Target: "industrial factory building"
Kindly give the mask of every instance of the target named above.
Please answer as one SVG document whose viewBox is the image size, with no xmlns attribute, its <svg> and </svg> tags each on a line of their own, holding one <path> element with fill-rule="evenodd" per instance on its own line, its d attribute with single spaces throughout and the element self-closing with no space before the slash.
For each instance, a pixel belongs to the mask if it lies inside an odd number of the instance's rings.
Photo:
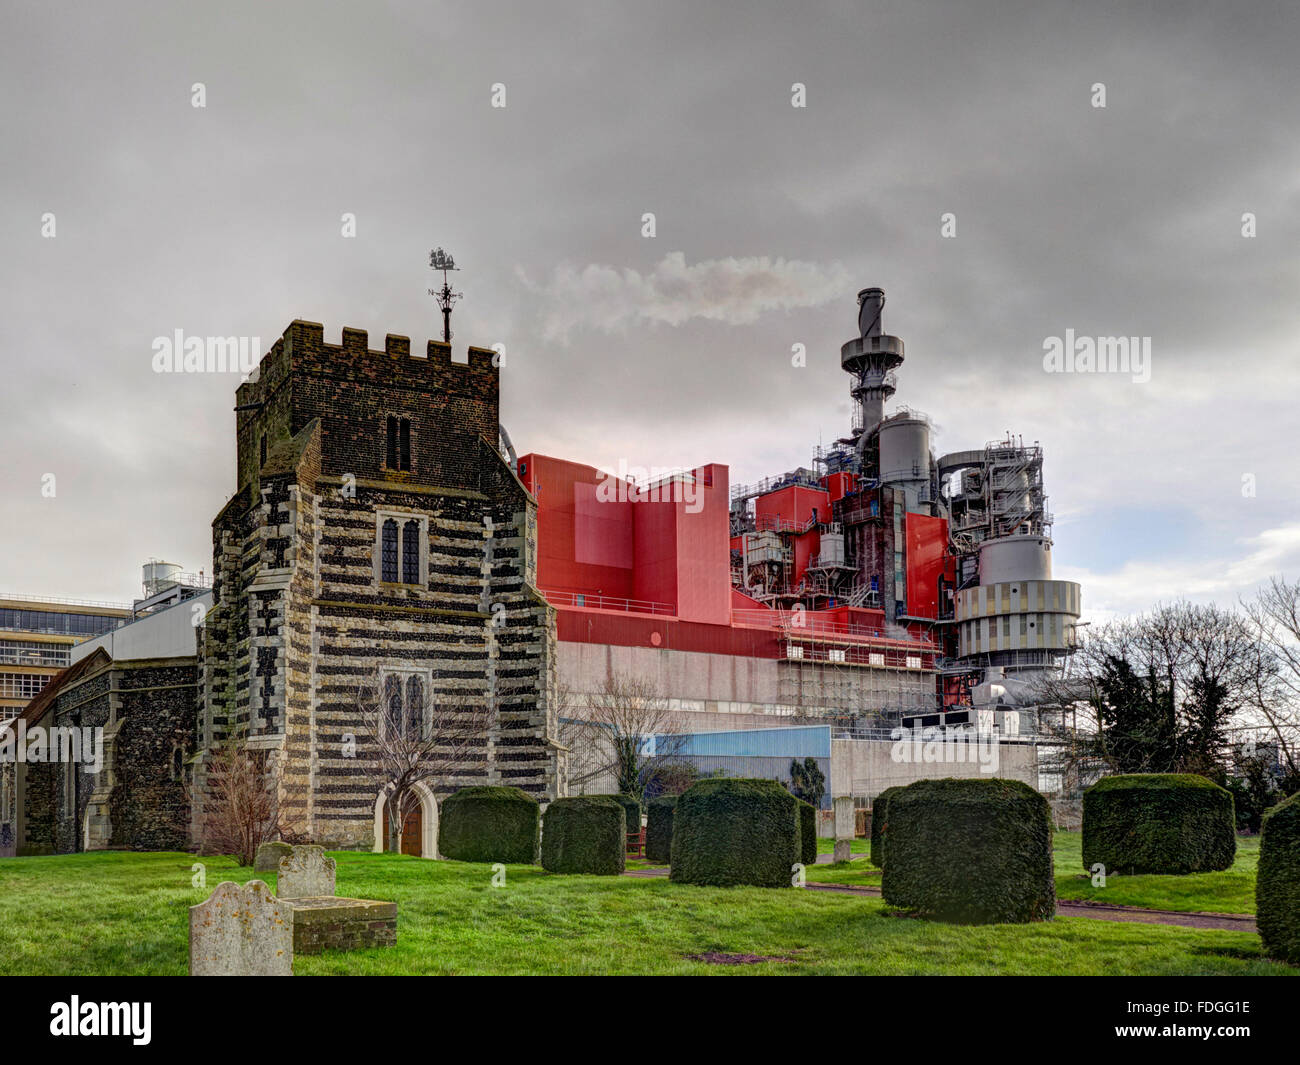
<svg viewBox="0 0 1300 1065">
<path fill-rule="evenodd" d="M 483 708 L 490 723 L 463 777 L 419 787 L 421 808 L 402 845 L 429 858 L 436 854 L 438 800 L 462 783 L 515 784 L 545 802 L 569 791 L 588 752 L 562 741 L 565 721 L 582 720 L 610 686 L 626 678 L 668 705 L 673 733 L 691 733 L 695 756 L 758 759 L 777 776 L 790 755 L 825 761 L 832 793 L 869 797 L 902 779 L 955 774 L 945 763 L 967 735 L 1017 741 L 1004 759 L 964 767 L 1034 781 L 1033 710 L 1041 685 L 1071 648 L 1080 608 L 1078 585 L 1052 579 L 1050 526 L 1040 448 L 1009 439 L 935 456 L 929 419 L 911 408 L 885 412 L 905 356 L 902 340 L 882 332 L 883 291 L 859 293 L 859 332 L 840 351 L 856 412 L 844 435 L 800 468 L 738 487 L 719 463 L 645 480 L 535 453 L 517 456 L 499 422 L 499 368 L 493 352 L 471 347 L 467 363 L 454 362 L 446 340 L 421 353 L 396 334 L 372 351 L 365 332 L 348 328 L 330 345 L 319 324 L 295 320 L 236 394 L 234 491 L 212 520 L 212 589 L 183 588 L 170 571 L 147 601 L 149 622 L 113 630 L 53 679 L 29 712 L 73 725 L 102 726 L 113 747 L 102 779 L 58 763 L 41 767 L 39 789 L 5 773 L 8 837 L 18 851 L 195 844 L 199 825 L 189 802 L 225 741 L 237 737 L 260 757 L 306 836 L 336 847 L 383 847 L 386 795 L 372 768 L 361 706 L 378 691 L 402 728 Z M 898 726 L 943 726 L 944 757 L 901 758 L 889 745 Z M 89 636 L 124 619 L 93 616 Z M 766 739 L 733 734 L 788 726 Z"/>
<path fill-rule="evenodd" d="M 842 345 L 841 364 L 850 377 L 855 416 L 844 437 L 814 452 L 811 464 L 748 486 L 730 486 L 727 466 L 712 464 L 643 484 L 576 463 L 533 453 L 518 459 L 517 474 L 538 502 L 537 586 L 557 610 L 559 680 L 583 702 L 619 674 L 644 678 L 670 700 L 681 728 L 691 732 L 773 726 L 781 718 L 827 718 L 851 730 L 917 726 L 975 726 L 1011 737 L 1031 732 L 1039 686 L 1071 648 L 1080 608 L 1079 585 L 1052 579 L 1050 526 L 1041 447 L 1008 439 L 935 457 L 928 417 L 907 407 L 885 413 L 904 359 L 904 341 L 882 332 L 883 291 L 872 287 L 859 293 L 859 335 Z"/>
</svg>

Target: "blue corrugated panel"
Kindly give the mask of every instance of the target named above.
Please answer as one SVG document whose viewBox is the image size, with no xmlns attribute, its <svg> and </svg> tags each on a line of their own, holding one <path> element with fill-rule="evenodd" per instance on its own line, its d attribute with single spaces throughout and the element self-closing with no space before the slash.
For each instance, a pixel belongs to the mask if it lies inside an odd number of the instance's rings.
<svg viewBox="0 0 1300 1065">
<path fill-rule="evenodd" d="M 831 752 L 831 731 L 829 726 L 796 726 L 774 728 L 691 733 L 679 738 L 665 736 L 656 738 L 656 748 L 663 750 L 670 747 L 679 754 L 685 756 L 717 756 L 791 759 L 810 757 L 828 760 Z"/>
<path fill-rule="evenodd" d="M 753 778 L 778 781 L 784 784 L 789 782 L 791 757 L 732 756 L 728 755 L 691 755 L 684 760 L 693 764 L 702 776 L 717 776 L 739 778 Z M 830 758 L 817 758 L 817 764 L 829 786 L 830 777 Z M 828 809 L 832 808 L 831 797 L 828 792 L 822 799 L 821 808 Z"/>
</svg>

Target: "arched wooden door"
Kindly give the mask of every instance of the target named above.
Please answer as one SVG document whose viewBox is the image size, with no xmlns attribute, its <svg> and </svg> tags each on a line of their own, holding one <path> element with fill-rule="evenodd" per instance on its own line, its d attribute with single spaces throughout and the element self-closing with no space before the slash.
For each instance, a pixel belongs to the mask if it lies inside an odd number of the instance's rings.
<svg viewBox="0 0 1300 1065">
<path fill-rule="evenodd" d="M 417 801 L 413 809 L 408 812 L 401 838 L 401 853 L 418 857 L 422 856 L 422 832 L 423 828 L 422 805 Z M 383 816 L 383 831 L 384 849 L 388 850 L 389 818 L 389 803 L 385 802 Z"/>
</svg>

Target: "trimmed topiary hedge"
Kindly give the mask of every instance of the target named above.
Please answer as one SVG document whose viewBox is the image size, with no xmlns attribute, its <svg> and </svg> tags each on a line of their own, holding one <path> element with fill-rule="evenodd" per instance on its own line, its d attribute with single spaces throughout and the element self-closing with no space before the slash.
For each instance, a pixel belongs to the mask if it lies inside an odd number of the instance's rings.
<svg viewBox="0 0 1300 1065">
<path fill-rule="evenodd" d="M 641 809 L 639 801 L 633 796 L 626 794 L 610 794 L 593 797 L 604 797 L 611 798 L 618 802 L 624 807 L 626 820 L 627 830 L 629 834 L 637 832 L 641 829 Z"/>
<path fill-rule="evenodd" d="M 1052 918 L 1055 912 L 1051 814 L 1047 799 L 1024 783 L 1005 779 L 945 779 L 919 781 L 888 796 L 887 852 L 882 877 L 882 895 L 889 904 L 943 920 L 974 924 L 1027 922 Z"/>
<path fill-rule="evenodd" d="M 698 781 L 679 797 L 674 811 L 670 879 L 684 883 L 721 886 L 740 885 L 790 887 L 793 865 L 800 858 L 798 801 L 780 784 L 773 780 L 717 778 Z"/>
<path fill-rule="evenodd" d="M 887 805 L 890 797 L 903 790 L 904 786 L 894 786 L 884 790 L 873 800 L 871 810 L 870 862 L 879 868 L 883 868 L 884 860 L 884 833 L 887 822 Z"/>
<path fill-rule="evenodd" d="M 443 801 L 439 821 L 438 851 L 444 857 L 460 861 L 537 864 L 541 815 L 538 801 L 517 787 L 475 786 L 462 788 Z"/>
<path fill-rule="evenodd" d="M 1268 811 L 1263 817 L 1256 884 L 1257 926 L 1265 952 L 1271 957 L 1300 966 L 1300 794 L 1296 794 Z"/>
<path fill-rule="evenodd" d="M 577 796 L 557 799 L 549 805 L 543 819 L 541 850 L 541 864 L 547 872 L 576 874 L 619 875 L 625 870 L 626 840 L 626 817 L 623 805 L 610 796 Z"/>
<path fill-rule="evenodd" d="M 1108 874 L 1182 874 L 1228 869 L 1234 861 L 1236 846 L 1234 805 L 1231 793 L 1206 778 L 1189 774 L 1133 774 L 1105 777 L 1083 794 L 1082 857 L 1085 870 L 1100 863 Z"/>
<path fill-rule="evenodd" d="M 647 818 L 645 856 L 647 860 L 667 864 L 671 861 L 671 851 L 674 811 L 677 801 L 677 796 L 660 796 L 649 801 L 647 805 Z"/>
<path fill-rule="evenodd" d="M 797 800 L 800 823 L 800 856 L 799 861 L 807 867 L 816 864 L 818 850 L 816 829 L 817 821 L 817 811 L 812 805 L 802 800 Z"/>
</svg>

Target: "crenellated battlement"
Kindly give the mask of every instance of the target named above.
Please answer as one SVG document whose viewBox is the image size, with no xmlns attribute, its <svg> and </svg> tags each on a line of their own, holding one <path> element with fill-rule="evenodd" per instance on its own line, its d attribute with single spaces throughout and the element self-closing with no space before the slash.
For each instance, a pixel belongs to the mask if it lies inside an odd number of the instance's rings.
<svg viewBox="0 0 1300 1065">
<path fill-rule="evenodd" d="M 328 473 L 384 471 L 388 418 L 406 422 L 415 451 L 413 468 L 387 471 L 416 484 L 422 478 L 443 486 L 460 484 L 469 474 L 458 469 L 455 455 L 472 448 L 480 437 L 497 438 L 500 373 L 494 351 L 470 346 L 465 362 L 454 361 L 450 343 L 430 339 L 422 352 L 405 335 L 386 334 L 381 350 L 372 349 L 368 331 L 344 326 L 336 344 L 326 340 L 323 324 L 299 319 L 292 322 L 259 363 L 256 373 L 237 390 L 240 484 L 244 484 L 261 469 L 264 448 L 295 435 L 314 418 L 323 426 L 323 467 Z"/>
<path fill-rule="evenodd" d="M 423 353 L 412 347 L 410 337 L 397 334 L 386 334 L 383 349 L 371 349 L 368 331 L 346 326 L 342 328 L 338 345 L 325 341 L 323 324 L 295 319 L 275 347 L 284 344 L 291 353 L 295 369 L 309 367 L 313 364 L 328 362 L 336 371 L 346 363 L 371 362 L 378 360 L 401 360 L 400 369 L 410 369 L 414 372 L 433 372 L 439 376 L 457 374 L 489 374 L 495 377 L 499 373 L 495 358 L 496 353 L 490 349 L 472 346 L 468 348 L 466 362 L 454 361 L 451 344 L 436 340 L 429 340 Z"/>
</svg>

